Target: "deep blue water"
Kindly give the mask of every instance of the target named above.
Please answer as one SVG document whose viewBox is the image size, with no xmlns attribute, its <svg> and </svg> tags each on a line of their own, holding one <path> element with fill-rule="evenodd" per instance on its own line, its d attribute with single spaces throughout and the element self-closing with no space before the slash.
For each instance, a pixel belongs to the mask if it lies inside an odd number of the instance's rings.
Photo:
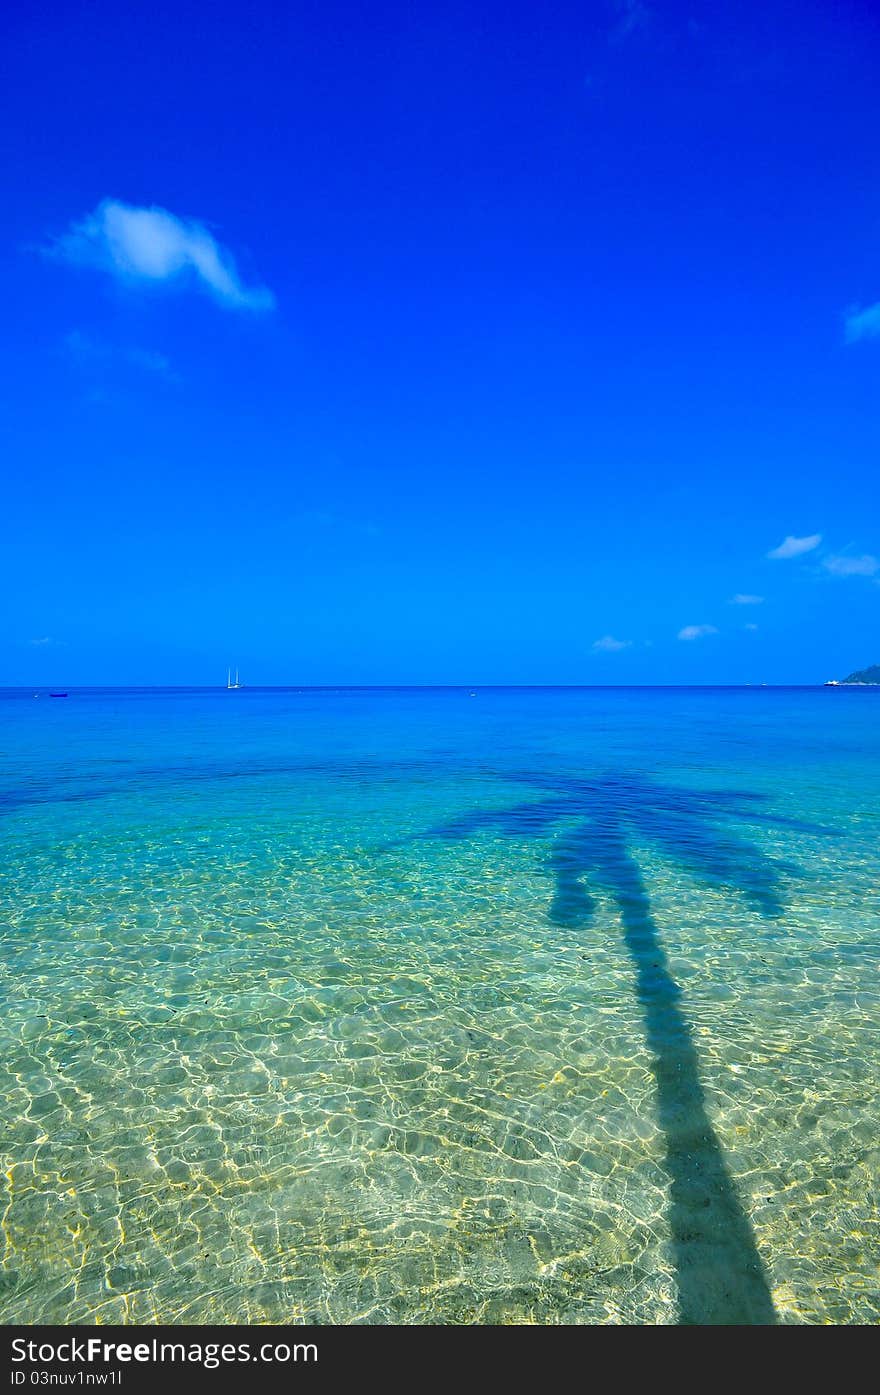
<svg viewBox="0 0 880 1395">
<path fill-rule="evenodd" d="M 0 1300 L 4 1321 L 645 1322 L 857 1322 L 879 1317 L 877 1203 L 880 689 L 455 689 L 71 690 L 68 699 L 0 691 L 0 810 L 3 832 L 0 1094 L 4 1102 Z"/>
</svg>

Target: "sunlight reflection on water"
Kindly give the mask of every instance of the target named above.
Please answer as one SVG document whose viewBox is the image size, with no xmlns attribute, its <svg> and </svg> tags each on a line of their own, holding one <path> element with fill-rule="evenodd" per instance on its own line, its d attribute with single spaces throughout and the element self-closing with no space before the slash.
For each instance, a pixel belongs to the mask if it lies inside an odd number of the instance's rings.
<svg viewBox="0 0 880 1395">
<path fill-rule="evenodd" d="M 4 1321 L 636 1322 L 877 1321 L 877 1005 L 877 727 L 866 701 L 819 692 L 561 692 L 455 693 L 78 695 L 52 707 L 3 699 L 2 1088 L 4 1103 L 0 1304 Z"/>
</svg>

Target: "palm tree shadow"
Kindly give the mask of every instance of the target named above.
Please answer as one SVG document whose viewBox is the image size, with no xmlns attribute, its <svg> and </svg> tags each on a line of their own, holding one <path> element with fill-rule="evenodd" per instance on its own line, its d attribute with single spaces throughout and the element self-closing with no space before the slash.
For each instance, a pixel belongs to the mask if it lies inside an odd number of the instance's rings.
<svg viewBox="0 0 880 1395">
<path fill-rule="evenodd" d="M 670 1179 L 669 1221 L 678 1291 L 679 1321 L 684 1324 L 773 1324 L 775 1315 L 764 1270 L 750 1226 L 740 1204 L 707 1112 L 692 1034 L 680 1006 L 681 991 L 671 975 L 640 868 L 628 851 L 620 828 L 582 826 L 555 850 L 557 887 L 550 915 L 554 924 L 580 929 L 592 919 L 593 907 L 578 878 L 586 873 L 615 901 L 623 924 L 624 940 L 635 974 L 636 995 L 642 1009 L 656 1087 L 658 1120 L 665 1140 L 665 1168 Z"/>
<path fill-rule="evenodd" d="M 692 1033 L 680 1005 L 681 991 L 672 976 L 640 867 L 629 844 L 649 840 L 682 865 L 712 882 L 736 889 L 764 918 L 778 920 L 784 912 L 779 870 L 758 846 L 720 824 L 732 818 L 819 833 L 828 829 L 763 814 L 758 796 L 740 792 L 693 791 L 611 773 L 589 781 L 524 773 L 511 779 L 551 789 L 546 798 L 492 811 L 475 811 L 424 836 L 460 839 L 488 829 L 514 836 L 542 836 L 561 822 L 577 821 L 555 837 L 550 860 L 555 886 L 549 914 L 552 924 L 581 930 L 591 923 L 597 906 L 593 891 L 604 893 L 618 909 L 643 1017 L 656 1087 L 658 1119 L 665 1140 L 665 1167 L 670 1180 L 669 1218 L 681 1324 L 773 1324 L 777 1320 L 764 1267 L 708 1114 Z"/>
</svg>

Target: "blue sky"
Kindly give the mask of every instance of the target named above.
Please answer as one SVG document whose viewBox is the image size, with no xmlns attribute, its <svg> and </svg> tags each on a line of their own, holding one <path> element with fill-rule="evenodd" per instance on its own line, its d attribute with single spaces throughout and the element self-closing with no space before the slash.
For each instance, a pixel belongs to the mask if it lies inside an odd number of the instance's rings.
<svg viewBox="0 0 880 1395">
<path fill-rule="evenodd" d="M 867 3 L 444 5 L 155 5 L 142 10 L 96 1 L 13 6 L 4 85 L 0 428 L 3 448 L 1 683 L 221 682 L 231 661 L 251 683 L 513 682 L 570 683 L 813 682 L 880 659 L 880 518 L 876 487 L 880 440 L 880 186 L 876 168 L 880 13 Z"/>
</svg>

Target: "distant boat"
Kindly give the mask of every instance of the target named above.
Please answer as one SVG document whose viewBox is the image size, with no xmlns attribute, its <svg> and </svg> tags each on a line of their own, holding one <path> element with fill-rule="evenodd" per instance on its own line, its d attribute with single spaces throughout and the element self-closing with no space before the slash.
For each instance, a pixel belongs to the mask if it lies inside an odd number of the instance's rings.
<svg viewBox="0 0 880 1395">
<path fill-rule="evenodd" d="M 238 689 L 244 686 L 239 679 L 239 671 L 236 667 L 235 676 L 235 681 L 232 683 L 231 676 L 231 669 L 227 669 L 227 690 Z"/>
<path fill-rule="evenodd" d="M 839 680 L 827 680 L 824 684 L 824 686 L 840 686 Z"/>
<path fill-rule="evenodd" d="M 66 692 L 50 692 L 50 698 L 68 698 L 68 693 Z"/>
</svg>

